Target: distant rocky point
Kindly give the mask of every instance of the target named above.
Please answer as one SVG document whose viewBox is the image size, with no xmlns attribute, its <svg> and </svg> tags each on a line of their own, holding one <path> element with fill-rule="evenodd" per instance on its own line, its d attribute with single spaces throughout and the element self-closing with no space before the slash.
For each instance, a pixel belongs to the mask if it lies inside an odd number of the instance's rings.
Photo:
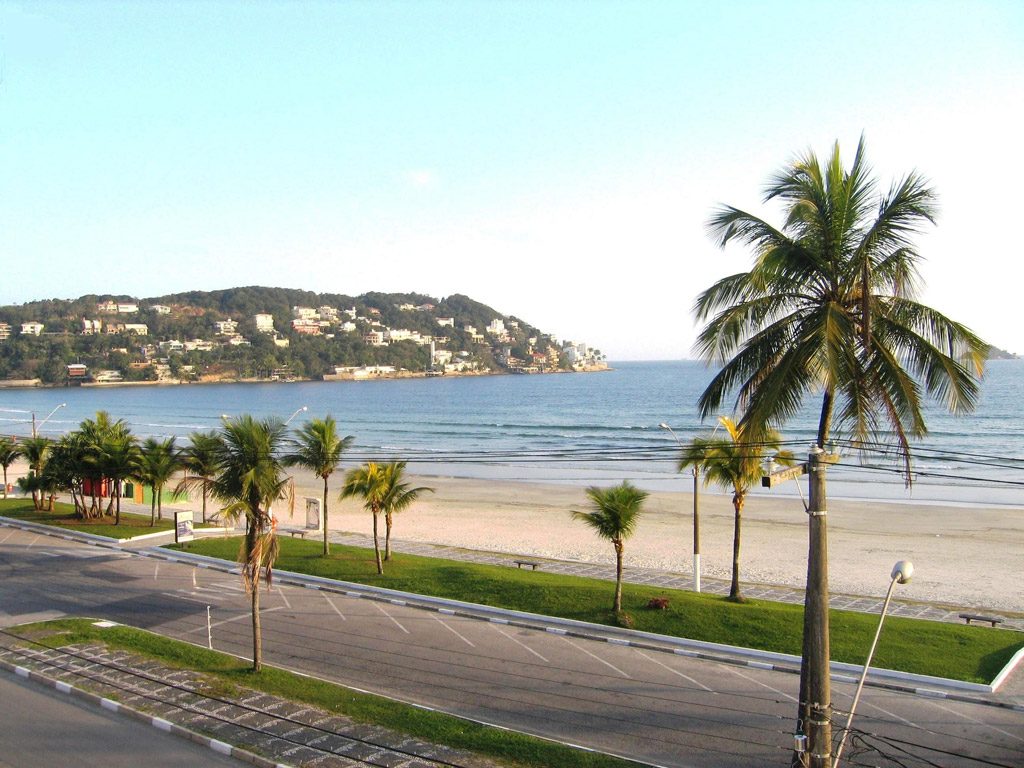
<svg viewBox="0 0 1024 768">
<path fill-rule="evenodd" d="M 1019 359 L 1019 355 L 995 347 L 990 345 L 987 355 L 987 360 L 998 360 Z"/>
</svg>

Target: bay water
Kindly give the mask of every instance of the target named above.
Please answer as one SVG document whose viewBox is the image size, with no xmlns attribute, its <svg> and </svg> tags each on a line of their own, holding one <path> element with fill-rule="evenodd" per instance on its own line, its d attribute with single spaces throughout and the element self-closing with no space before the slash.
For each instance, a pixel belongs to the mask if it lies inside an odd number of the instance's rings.
<svg viewBox="0 0 1024 768">
<path fill-rule="evenodd" d="M 700 422 L 696 402 L 713 373 L 698 361 L 612 363 L 608 372 L 540 375 L 450 377 L 365 381 L 93 387 L 46 389 L 0 389 L 0 432 L 17 436 L 30 435 L 33 412 L 44 436 L 58 437 L 102 409 L 127 422 L 138 437 L 176 435 L 183 444 L 191 432 L 218 429 L 223 415 L 277 416 L 285 420 L 305 405 L 289 424 L 296 427 L 305 419 L 331 414 L 355 441 L 343 467 L 370 459 L 406 458 L 415 474 L 605 486 L 627 479 L 649 490 L 688 490 L 693 480 L 676 472 L 677 443 L 714 430 L 716 419 Z M 908 488 L 899 472 L 900 464 L 892 437 L 880 436 L 874 450 L 863 453 L 839 447 L 843 459 L 829 474 L 829 496 L 923 503 L 1024 507 L 1024 359 L 989 362 L 976 411 L 969 415 L 951 416 L 932 403 L 927 410 L 928 436 L 914 445 L 914 483 Z M 803 411 L 781 429 L 788 450 L 804 458 L 815 435 L 820 396 L 810 396 Z M 794 481 L 763 493 L 794 495 L 803 492 Z M 60 403 L 67 403 L 44 422 L 44 418 Z M 670 424 L 672 433 L 658 426 Z"/>
</svg>

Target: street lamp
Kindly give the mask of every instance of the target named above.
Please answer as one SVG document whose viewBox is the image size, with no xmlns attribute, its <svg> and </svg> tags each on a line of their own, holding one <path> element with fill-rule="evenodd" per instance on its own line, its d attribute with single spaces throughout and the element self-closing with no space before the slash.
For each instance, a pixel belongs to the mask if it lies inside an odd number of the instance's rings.
<svg viewBox="0 0 1024 768">
<path fill-rule="evenodd" d="M 700 543 L 699 506 L 699 480 L 700 474 L 699 463 L 695 462 L 692 467 L 693 481 L 693 591 L 701 592 Z M 667 423 L 663 422 L 658 426 L 668 431 L 676 441 L 682 451 L 684 446 L 675 433 Z"/>
<path fill-rule="evenodd" d="M 913 564 L 909 561 L 902 560 L 895 563 L 891 573 L 891 581 L 883 604 L 877 629 L 855 693 L 846 725 L 832 764 L 833 768 L 837 767 L 846 742 L 863 687 L 880 635 L 886 614 L 895 585 L 908 583 L 913 573 Z"/>
<path fill-rule="evenodd" d="M 37 437 L 38 431 L 42 429 L 43 425 L 61 408 L 66 407 L 67 403 L 61 403 L 54 407 L 50 412 L 37 426 L 34 411 L 32 413 L 32 436 L 33 438 Z"/>
<path fill-rule="evenodd" d="M 284 423 L 285 427 L 300 413 L 308 411 L 308 407 L 304 405 L 295 411 Z"/>
</svg>

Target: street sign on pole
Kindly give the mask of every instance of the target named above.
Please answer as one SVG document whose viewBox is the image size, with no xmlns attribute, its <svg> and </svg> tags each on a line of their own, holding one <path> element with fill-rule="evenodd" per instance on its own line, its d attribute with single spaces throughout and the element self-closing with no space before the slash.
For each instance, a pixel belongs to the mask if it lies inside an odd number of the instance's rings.
<svg viewBox="0 0 1024 768">
<path fill-rule="evenodd" d="M 175 543 L 180 543 L 190 541 L 194 538 L 193 526 L 194 522 L 194 513 L 190 510 L 175 510 Z"/>
</svg>

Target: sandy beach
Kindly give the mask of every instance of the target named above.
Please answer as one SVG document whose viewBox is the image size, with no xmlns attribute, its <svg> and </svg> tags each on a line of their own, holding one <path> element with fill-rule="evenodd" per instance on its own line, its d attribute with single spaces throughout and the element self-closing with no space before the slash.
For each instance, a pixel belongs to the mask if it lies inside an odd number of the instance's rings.
<svg viewBox="0 0 1024 768">
<path fill-rule="evenodd" d="M 839 500 L 829 500 L 830 585 L 833 592 L 860 595 L 885 595 L 892 566 L 897 560 L 910 559 L 915 565 L 914 581 L 899 590 L 901 599 L 1024 612 L 1021 575 L 1024 570 L 1024 509 L 983 509 Z M 436 488 L 395 519 L 394 538 L 541 557 L 613 563 L 613 548 L 569 515 L 572 509 L 586 509 L 584 490 L 577 487 L 420 476 L 414 483 Z M 742 524 L 741 582 L 805 586 L 808 520 L 799 498 L 748 497 Z M 635 535 L 625 543 L 626 566 L 658 568 L 692 575 L 692 495 L 688 493 L 654 493 L 649 497 Z M 702 573 L 705 577 L 730 578 L 733 514 L 730 497 L 707 490 L 700 495 Z M 332 490 L 329 519 L 331 529 L 371 534 L 371 517 L 354 500 L 337 501 Z M 298 494 L 319 497 L 323 486 L 314 478 L 297 475 Z"/>
<path fill-rule="evenodd" d="M 955 606 L 1024 612 L 1021 576 L 1024 571 L 1024 508 L 983 508 L 829 499 L 830 586 L 833 592 L 860 595 L 885 595 L 893 562 L 909 558 L 915 565 L 914 581 L 899 590 L 900 599 L 946 603 Z M 546 558 L 613 563 L 613 548 L 569 515 L 573 509 L 585 509 L 587 500 L 582 487 L 441 477 L 415 477 L 413 483 L 435 488 L 396 518 L 394 536 L 401 551 L 401 539 Z M 807 519 L 800 499 L 759 495 L 748 497 L 742 523 L 741 582 L 804 587 L 806 573 Z M 662 569 L 692 575 L 692 493 L 658 493 L 650 495 L 635 535 L 626 542 L 625 561 L 628 566 Z M 733 519 L 730 497 L 708 488 L 700 493 L 702 576 L 726 579 L 730 577 Z M 372 518 L 356 500 L 337 501 L 342 470 L 332 476 L 329 521 L 332 530 L 371 534 Z M 306 472 L 296 472 L 296 498 L 322 496 L 322 482 Z M 281 512 L 285 524 L 302 525 L 301 503 L 297 503 L 294 521 Z M 9 483 L 26 471 L 21 462 L 8 469 Z"/>
</svg>

